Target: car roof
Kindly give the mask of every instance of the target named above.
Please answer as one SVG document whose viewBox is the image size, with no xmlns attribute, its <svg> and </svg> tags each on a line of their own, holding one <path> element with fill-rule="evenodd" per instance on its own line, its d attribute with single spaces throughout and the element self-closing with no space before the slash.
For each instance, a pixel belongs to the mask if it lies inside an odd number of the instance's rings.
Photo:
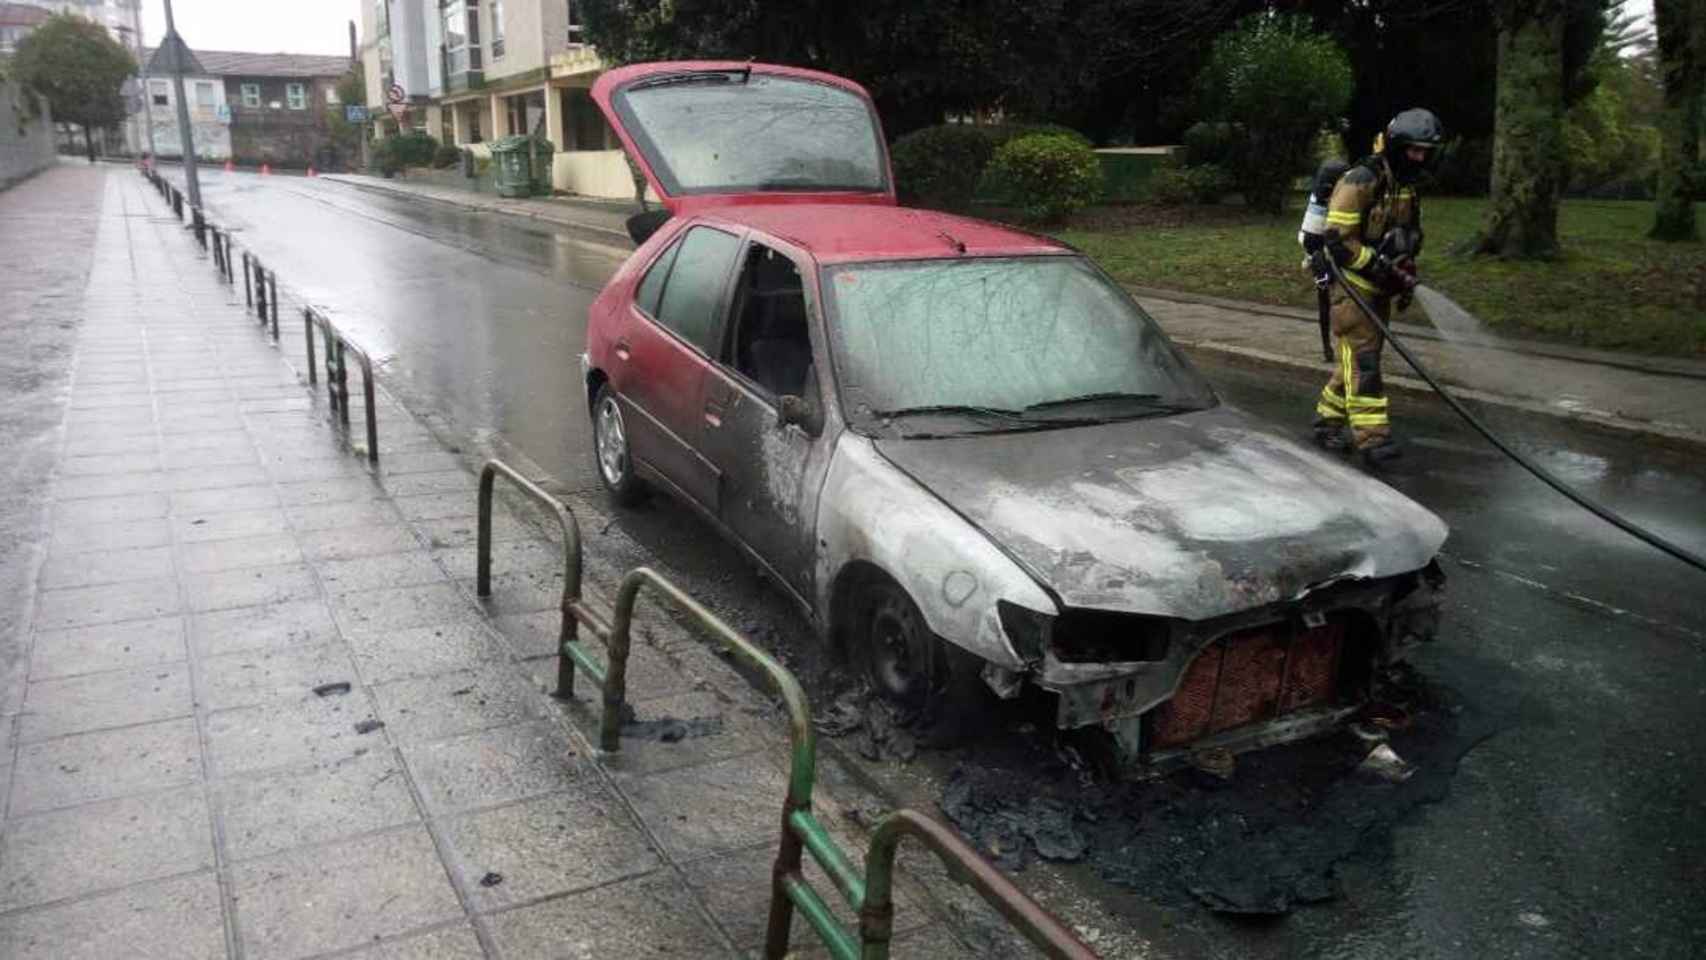
<svg viewBox="0 0 1706 960">
<path fill-rule="evenodd" d="M 1019 229 L 942 212 L 871 203 L 795 203 L 782 202 L 719 207 L 702 212 L 699 221 L 747 228 L 771 235 L 805 249 L 823 264 L 878 260 L 949 258 L 970 256 L 1070 254 L 1076 252 L 1064 243 Z"/>
</svg>

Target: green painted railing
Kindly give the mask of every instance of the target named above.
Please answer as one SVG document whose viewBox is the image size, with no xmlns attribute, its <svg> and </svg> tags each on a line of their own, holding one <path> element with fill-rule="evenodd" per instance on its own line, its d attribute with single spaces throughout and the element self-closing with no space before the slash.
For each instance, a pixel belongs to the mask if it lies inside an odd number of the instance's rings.
<svg viewBox="0 0 1706 960">
<path fill-rule="evenodd" d="M 889 956 L 893 922 L 892 890 L 896 849 L 903 838 L 911 835 L 926 845 L 1048 956 L 1060 960 L 1092 960 L 1096 955 L 1063 924 L 1040 907 L 947 826 L 914 810 L 904 809 L 887 816 L 874 831 L 863 871 L 849 859 L 811 810 L 816 774 L 816 743 L 809 703 L 798 681 L 789 670 L 662 575 L 644 566 L 623 576 L 609 620 L 582 599 L 582 548 L 578 524 L 570 508 L 502 461 L 489 460 L 482 469 L 478 494 L 477 594 L 490 597 L 492 501 L 495 477 L 503 475 L 557 518 L 564 539 L 564 581 L 557 696 L 571 697 L 577 669 L 601 688 L 600 750 L 618 752 L 634 609 L 642 591 L 648 590 L 717 640 L 726 649 L 764 677 L 787 711 L 790 734 L 790 766 L 777 855 L 774 865 L 765 950 L 766 960 L 781 960 L 788 952 L 793 917 L 796 909 L 837 960 L 886 960 Z M 804 855 L 810 852 L 843 898 L 860 916 L 857 933 L 845 929 L 823 897 L 803 876 Z M 601 663 L 578 639 L 583 625 L 606 644 L 606 659 Z"/>
</svg>

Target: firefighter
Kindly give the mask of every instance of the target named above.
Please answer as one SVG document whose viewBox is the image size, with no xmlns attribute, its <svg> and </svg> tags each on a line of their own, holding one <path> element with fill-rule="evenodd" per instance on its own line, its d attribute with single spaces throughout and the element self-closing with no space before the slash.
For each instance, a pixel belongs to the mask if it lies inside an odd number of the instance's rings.
<svg viewBox="0 0 1706 960">
<path fill-rule="evenodd" d="M 1388 322 L 1395 301 L 1400 312 L 1408 308 L 1416 281 L 1415 262 L 1422 245 L 1421 214 L 1414 184 L 1438 165 L 1444 141 L 1443 127 L 1433 112 L 1417 108 L 1400 112 L 1376 141 L 1374 153 L 1346 171 L 1331 192 L 1323 247 L 1316 257 L 1331 256 L 1344 275 L 1383 320 Z M 1336 339 L 1335 371 L 1320 395 L 1313 427 L 1317 444 L 1332 450 L 1352 449 L 1372 465 L 1399 456 L 1400 450 L 1391 437 L 1387 400 L 1381 378 L 1382 335 L 1342 288 L 1334 288 L 1330 313 L 1331 327 Z M 1317 264 L 1317 272 L 1325 272 L 1325 264 Z"/>
</svg>

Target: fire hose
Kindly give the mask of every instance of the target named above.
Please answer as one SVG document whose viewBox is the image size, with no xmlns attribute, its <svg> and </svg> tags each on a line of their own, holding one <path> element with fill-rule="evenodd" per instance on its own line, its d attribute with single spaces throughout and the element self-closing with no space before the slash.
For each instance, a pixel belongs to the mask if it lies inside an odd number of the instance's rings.
<svg viewBox="0 0 1706 960">
<path fill-rule="evenodd" d="M 1326 262 L 1335 280 L 1350 298 L 1375 326 L 1383 337 L 1431 388 L 1471 427 L 1497 449 L 1551 488 L 1600 518 L 1639 540 L 1699 570 L 1706 572 L 1706 559 L 1630 521 L 1601 503 L 1574 489 L 1547 470 L 1507 444 L 1440 384 L 1377 314 L 1353 285 L 1347 282 L 1340 266 L 1330 255 L 1321 258 Z"/>
</svg>

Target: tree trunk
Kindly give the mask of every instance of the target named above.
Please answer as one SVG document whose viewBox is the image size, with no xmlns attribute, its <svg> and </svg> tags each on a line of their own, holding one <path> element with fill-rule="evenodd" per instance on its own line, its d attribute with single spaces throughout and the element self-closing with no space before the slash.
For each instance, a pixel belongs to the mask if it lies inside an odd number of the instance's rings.
<svg viewBox="0 0 1706 960">
<path fill-rule="evenodd" d="M 88 124 L 83 124 L 83 128 L 87 157 L 88 161 L 92 164 L 96 162 L 97 158 L 92 136 L 92 127 Z"/>
<path fill-rule="evenodd" d="M 1557 211 L 1564 172 L 1563 5 L 1542 1 L 1535 3 L 1507 5 L 1527 8 L 1501 19 L 1499 37 L 1494 152 L 1489 203 L 1483 230 L 1473 245 L 1477 253 L 1528 259 L 1550 259 L 1558 253 Z"/>
<path fill-rule="evenodd" d="M 1706 0 L 1656 0 L 1654 8 L 1659 63 L 1663 80 L 1663 110 L 1660 123 L 1661 147 L 1656 215 L 1649 236 L 1664 241 L 1698 241 L 1691 181 L 1699 160 L 1699 138 L 1698 121 L 1706 63 Z"/>
</svg>

